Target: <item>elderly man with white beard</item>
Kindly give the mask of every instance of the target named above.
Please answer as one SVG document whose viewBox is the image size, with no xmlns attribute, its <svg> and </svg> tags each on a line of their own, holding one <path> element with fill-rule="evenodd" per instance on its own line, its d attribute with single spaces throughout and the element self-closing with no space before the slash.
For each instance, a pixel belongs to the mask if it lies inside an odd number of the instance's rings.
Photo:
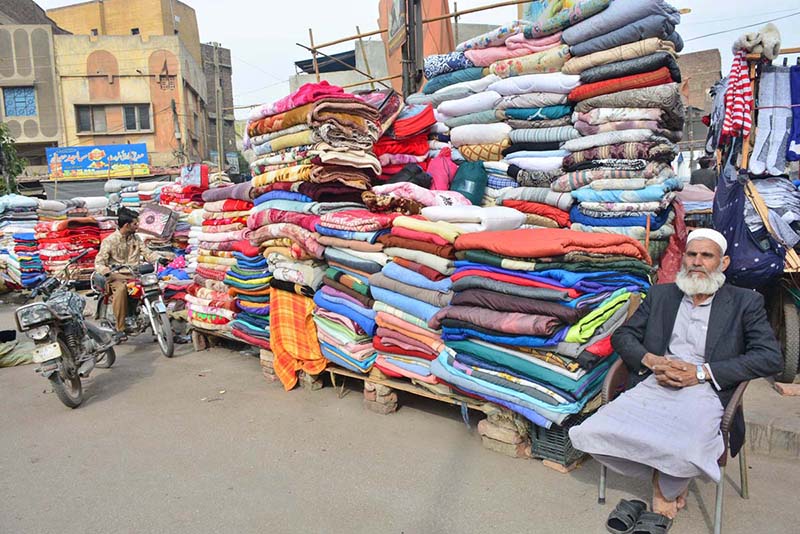
<svg viewBox="0 0 800 534">
<path fill-rule="evenodd" d="M 635 387 L 631 387 L 580 425 L 569 430 L 574 447 L 588 453 L 614 471 L 627 476 L 650 479 L 653 484 L 652 513 L 643 502 L 622 500 L 609 518 L 607 529 L 611 532 L 626 532 L 638 519 L 643 532 L 666 532 L 680 509 L 685 506 L 689 482 L 696 476 L 706 476 L 717 482 L 721 478 L 717 461 L 725 449 L 719 426 L 725 407 L 739 382 L 780 373 L 782 361 L 778 343 L 767 319 L 763 298 L 759 293 L 726 284 L 724 272 L 730 262 L 725 237 L 713 230 L 699 229 L 689 234 L 681 268 L 675 283 L 653 286 L 637 311 L 612 337 L 612 344 L 628 368 Z M 731 432 L 731 453 L 736 454 L 743 443 L 744 422 L 740 412 Z"/>
</svg>

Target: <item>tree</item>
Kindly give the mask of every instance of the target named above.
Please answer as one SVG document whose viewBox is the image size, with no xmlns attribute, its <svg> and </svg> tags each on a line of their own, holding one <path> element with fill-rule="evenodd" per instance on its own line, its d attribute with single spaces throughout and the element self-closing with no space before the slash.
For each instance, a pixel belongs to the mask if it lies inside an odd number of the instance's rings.
<svg viewBox="0 0 800 534">
<path fill-rule="evenodd" d="M 18 193 L 18 190 L 16 178 L 21 174 L 28 163 L 26 159 L 18 156 L 14 139 L 10 134 L 6 124 L 0 124 L 0 175 L 3 179 L 0 183 L 0 194 Z"/>
</svg>

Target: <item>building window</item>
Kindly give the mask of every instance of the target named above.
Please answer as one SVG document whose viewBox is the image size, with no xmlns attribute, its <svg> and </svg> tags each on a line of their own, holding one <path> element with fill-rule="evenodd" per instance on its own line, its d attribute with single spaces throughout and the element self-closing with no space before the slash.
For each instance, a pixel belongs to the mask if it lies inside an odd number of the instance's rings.
<svg viewBox="0 0 800 534">
<path fill-rule="evenodd" d="M 141 104 L 139 105 L 127 105 L 123 106 L 125 126 L 126 131 L 151 131 L 150 108 L 149 104 Z"/>
<path fill-rule="evenodd" d="M 131 31 L 131 35 L 139 35 L 140 33 L 140 32 L 139 28 L 132 28 Z"/>
<path fill-rule="evenodd" d="M 159 86 L 161 90 L 174 90 L 176 86 L 175 76 L 171 76 L 161 76 L 159 82 Z"/>
<path fill-rule="evenodd" d="M 76 112 L 76 117 L 77 131 L 80 133 L 104 133 L 107 131 L 105 106 L 88 106 L 82 105 L 80 106 L 75 106 Z"/>
<path fill-rule="evenodd" d="M 96 28 L 92 28 L 90 31 L 91 35 L 94 36 L 98 36 L 98 29 Z"/>
<path fill-rule="evenodd" d="M 36 106 L 35 92 L 33 87 L 5 87 L 3 91 L 4 108 L 5 116 L 10 117 L 18 117 L 33 116 L 37 115 Z"/>
</svg>

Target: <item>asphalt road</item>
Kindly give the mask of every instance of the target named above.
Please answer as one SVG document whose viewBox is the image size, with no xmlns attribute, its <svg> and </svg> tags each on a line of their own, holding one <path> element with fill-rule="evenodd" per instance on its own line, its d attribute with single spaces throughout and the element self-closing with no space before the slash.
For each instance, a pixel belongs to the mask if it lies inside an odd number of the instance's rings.
<svg viewBox="0 0 800 534">
<path fill-rule="evenodd" d="M 476 431 L 465 426 L 456 408 L 402 395 L 400 411 L 387 417 L 366 411 L 356 386 L 340 400 L 333 389 L 285 392 L 278 384 L 266 384 L 255 357 L 224 348 L 194 354 L 190 345 L 179 345 L 174 359 L 166 360 L 149 337 L 135 339 L 119 349 L 115 368 L 95 371 L 86 384 L 87 401 L 78 410 L 69 410 L 60 403 L 46 381 L 34 373 L 33 365 L 0 370 L 0 533 L 209 533 L 213 532 L 412 533 L 601 533 L 610 508 L 622 497 L 647 497 L 648 484 L 610 475 L 609 506 L 596 505 L 597 464 L 589 462 L 569 475 L 558 474 L 535 461 L 515 460 L 483 449 Z M 728 484 L 725 517 L 725 533 L 797 533 L 799 463 L 751 456 L 751 500 L 743 501 Z M 679 517 L 671 533 L 709 533 L 715 487 L 702 481 L 692 486 L 688 509 Z M 735 468 L 729 474 L 739 483 Z"/>
</svg>

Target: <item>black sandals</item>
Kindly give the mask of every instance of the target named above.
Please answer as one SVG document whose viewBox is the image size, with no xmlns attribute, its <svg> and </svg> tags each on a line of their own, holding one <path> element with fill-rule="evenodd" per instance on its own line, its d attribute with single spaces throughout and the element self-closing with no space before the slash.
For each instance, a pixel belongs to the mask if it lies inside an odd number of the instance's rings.
<svg viewBox="0 0 800 534">
<path fill-rule="evenodd" d="M 639 500 L 628 500 L 622 499 L 608 517 L 606 528 L 611 534 L 628 534 L 634 531 L 634 527 L 638 525 L 637 520 L 647 511 L 647 504 Z"/>
<path fill-rule="evenodd" d="M 666 534 L 672 526 L 673 520 L 661 514 L 645 511 L 640 516 L 630 534 Z"/>
</svg>

